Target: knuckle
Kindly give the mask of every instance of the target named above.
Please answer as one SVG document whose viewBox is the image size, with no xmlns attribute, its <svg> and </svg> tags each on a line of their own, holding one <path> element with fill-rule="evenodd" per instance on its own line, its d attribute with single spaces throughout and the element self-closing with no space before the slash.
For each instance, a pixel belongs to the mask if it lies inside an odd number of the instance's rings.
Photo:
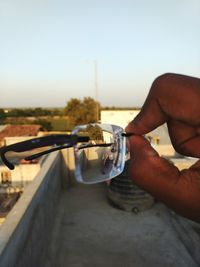
<svg viewBox="0 0 200 267">
<path fill-rule="evenodd" d="M 171 73 L 165 73 L 161 75 L 156 78 L 153 83 L 154 87 L 157 88 L 157 87 L 161 88 L 172 79 L 175 74 Z"/>
</svg>

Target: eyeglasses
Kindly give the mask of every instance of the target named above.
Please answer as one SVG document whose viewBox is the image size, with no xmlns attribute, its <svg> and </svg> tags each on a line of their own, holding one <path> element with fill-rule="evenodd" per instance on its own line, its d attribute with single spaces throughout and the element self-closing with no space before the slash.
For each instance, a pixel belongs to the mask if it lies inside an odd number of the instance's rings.
<svg viewBox="0 0 200 267">
<path fill-rule="evenodd" d="M 36 159 L 51 152 L 72 147 L 74 148 L 75 168 L 75 177 L 78 182 L 89 184 L 101 182 L 112 179 L 117 176 L 123 171 L 125 163 L 127 151 L 125 137 L 133 134 L 124 133 L 123 128 L 115 125 L 107 124 L 103 124 L 91 123 L 93 124 L 81 125 L 74 128 L 71 135 L 59 134 L 46 136 L 32 139 L 6 146 L 0 148 L 0 156 L 2 161 L 9 169 L 13 170 L 17 164 L 21 163 L 21 160 L 31 161 Z"/>
</svg>

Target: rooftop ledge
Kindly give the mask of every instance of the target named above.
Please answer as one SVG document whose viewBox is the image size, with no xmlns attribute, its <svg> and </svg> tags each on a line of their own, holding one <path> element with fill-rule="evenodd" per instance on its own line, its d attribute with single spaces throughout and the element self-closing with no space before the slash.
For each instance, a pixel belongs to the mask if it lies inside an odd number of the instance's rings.
<svg viewBox="0 0 200 267">
<path fill-rule="evenodd" d="M 137 214 L 120 210 L 110 206 L 106 198 L 107 188 L 105 183 L 94 185 L 81 185 L 76 183 L 73 178 L 73 163 L 71 155 L 72 151 L 69 149 L 62 152 L 56 152 L 49 155 L 41 170 L 32 183 L 28 185 L 23 194 L 10 213 L 0 228 L 0 267 L 39 266 L 45 267 L 80 266 L 124 266 L 129 267 L 133 266 L 148 267 L 152 266 L 189 267 L 200 266 L 200 239 L 198 233 L 200 229 L 199 225 L 181 217 L 172 212 L 161 203 L 156 203 L 152 208 Z"/>
</svg>

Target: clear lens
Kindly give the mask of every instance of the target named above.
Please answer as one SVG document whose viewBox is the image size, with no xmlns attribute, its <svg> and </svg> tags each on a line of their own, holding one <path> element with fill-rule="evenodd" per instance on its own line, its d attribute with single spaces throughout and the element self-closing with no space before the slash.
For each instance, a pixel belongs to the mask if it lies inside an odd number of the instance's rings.
<svg viewBox="0 0 200 267">
<path fill-rule="evenodd" d="M 80 182 L 85 183 L 96 183 L 108 180 L 118 175 L 122 172 L 124 167 L 125 153 L 125 138 L 120 135 L 124 130 L 120 127 L 108 124 L 90 124 L 77 127 L 73 130 L 73 134 L 82 135 L 86 135 L 90 137 L 89 142 L 82 144 L 77 144 L 74 150 L 76 167 L 75 172 L 76 179 Z"/>
</svg>

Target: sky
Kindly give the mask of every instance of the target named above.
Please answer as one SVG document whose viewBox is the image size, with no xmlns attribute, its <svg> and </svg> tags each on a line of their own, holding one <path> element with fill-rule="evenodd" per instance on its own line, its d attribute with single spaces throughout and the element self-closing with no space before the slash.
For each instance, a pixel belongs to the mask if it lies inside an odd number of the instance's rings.
<svg viewBox="0 0 200 267">
<path fill-rule="evenodd" d="M 5 107 L 64 107 L 71 98 L 96 97 L 96 87 L 98 92 L 97 97 L 102 106 L 140 107 L 143 103 L 153 81 L 157 76 L 167 72 L 173 72 L 200 77 L 200 0 L 194 0 L 69 0 L 0 0 L 0 108 Z M 95 63 L 97 67 L 95 76 Z"/>
</svg>

